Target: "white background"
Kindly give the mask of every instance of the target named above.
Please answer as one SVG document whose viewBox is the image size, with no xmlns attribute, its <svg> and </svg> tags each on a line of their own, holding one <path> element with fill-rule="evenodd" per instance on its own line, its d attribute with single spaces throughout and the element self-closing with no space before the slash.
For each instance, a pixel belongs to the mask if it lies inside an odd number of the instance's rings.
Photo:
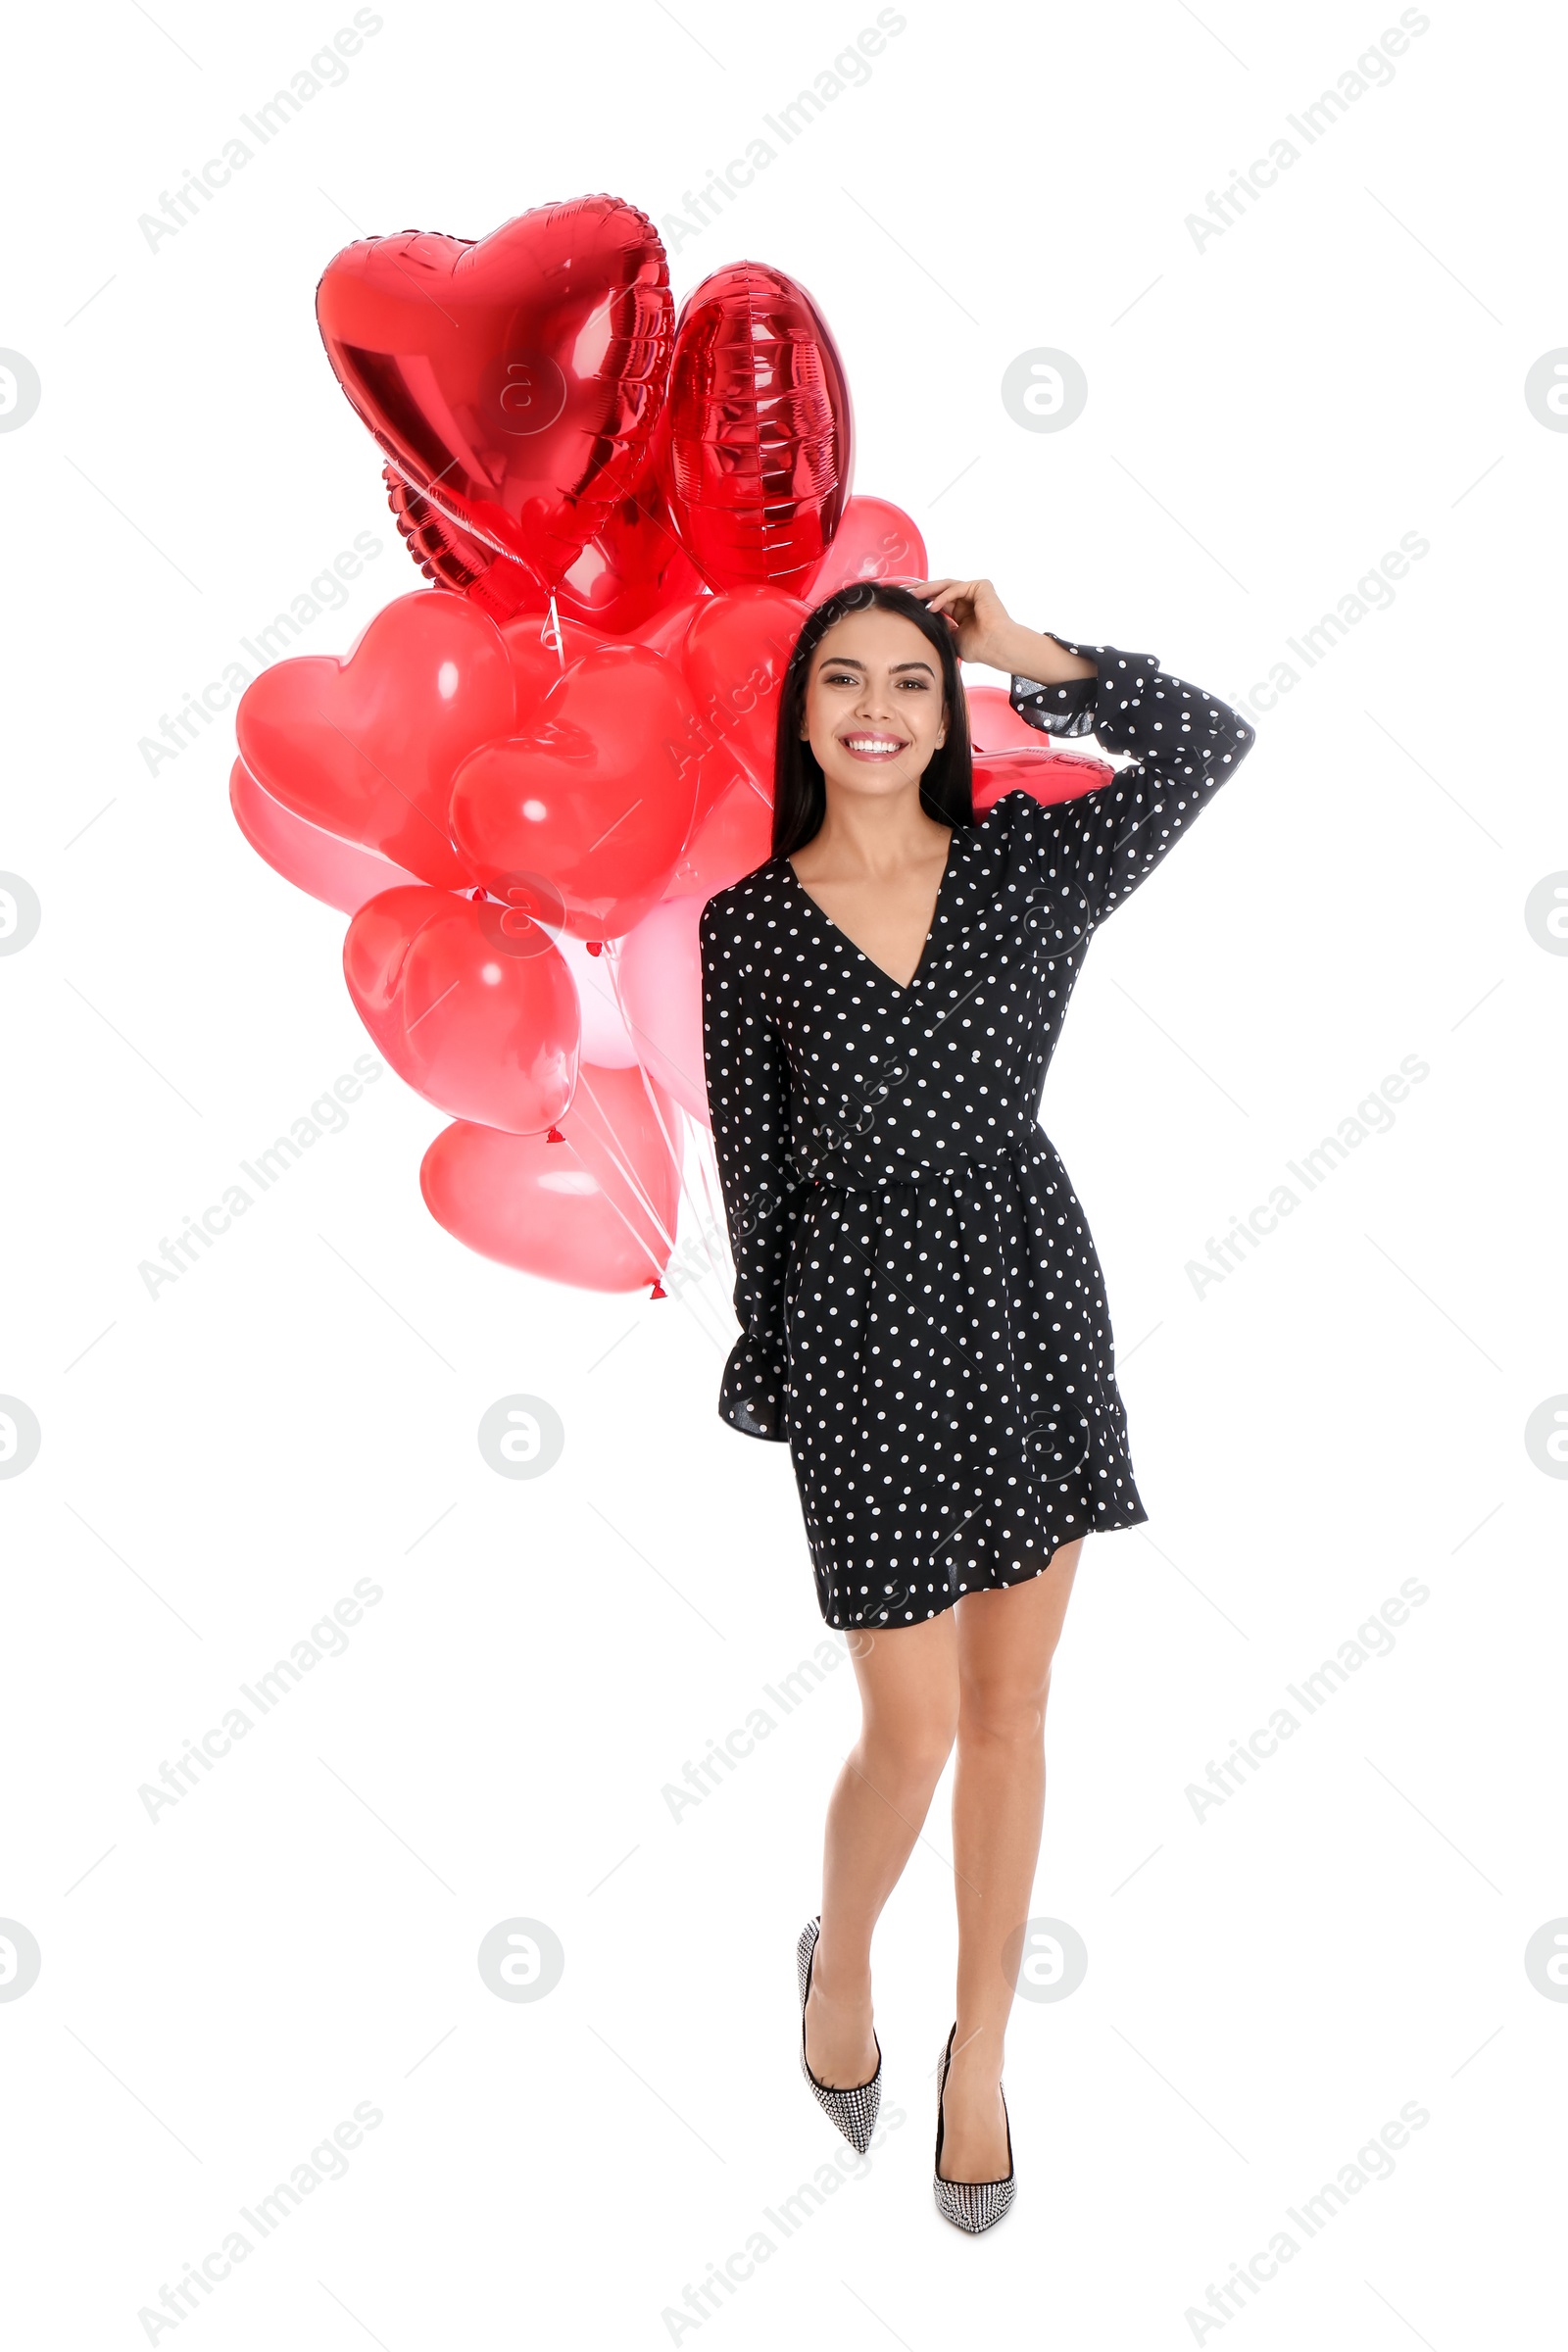
<svg viewBox="0 0 1568 2352">
<path fill-rule="evenodd" d="M 1054 1682 L 1047 1830 L 1034 1905 L 1087 1942 L 1081 1989 L 1016 2006 L 1006 2075 L 1021 2187 L 1006 2226 L 974 2243 L 940 2223 L 929 2194 L 935 2066 L 953 2012 L 946 1790 L 877 1936 L 886 2128 L 875 2157 L 787 2236 L 762 2218 L 843 2149 L 799 2079 L 794 1938 L 817 1901 L 821 1810 L 857 1715 L 846 1662 L 678 1822 L 662 1792 L 822 1642 L 787 1449 L 744 1442 L 713 1411 L 732 1318 L 720 1278 L 662 1301 L 565 1291 L 468 1254 L 423 1211 L 417 1161 L 445 1119 L 391 1075 L 178 1284 L 150 1299 L 136 1267 L 368 1049 L 339 971 L 343 918 L 279 880 L 231 821 L 225 726 L 150 777 L 136 745 L 364 529 L 384 551 L 302 651 L 340 651 L 416 574 L 395 542 L 372 446 L 331 379 L 312 318 L 318 274 L 352 235 L 417 226 L 476 237 L 531 205 L 606 188 L 664 219 L 875 19 L 854 0 L 765 12 L 612 0 L 569 11 L 389 4 L 348 73 L 156 252 L 136 223 L 351 19 L 326 2 L 241 12 L 163 0 L 40 14 L 13 32 L 1 339 L 39 370 L 38 413 L 1 442 L 9 665 L 0 860 L 42 900 L 38 937 L 0 967 L 9 1113 L 0 1387 L 38 1415 L 38 1459 L 0 1488 L 7 1814 L 0 1910 L 38 1938 L 39 1981 L 0 2010 L 11 2340 L 32 2347 L 145 2343 L 139 2317 L 363 2101 L 382 2115 L 349 2161 L 158 2343 L 343 2346 L 972 2343 L 1382 2345 L 1533 2342 L 1559 2301 L 1564 2006 L 1527 1979 L 1526 1940 L 1567 1908 L 1561 1814 L 1564 1484 L 1529 1458 L 1526 1418 L 1568 1385 L 1560 1218 L 1564 958 L 1530 936 L 1526 896 L 1568 862 L 1560 718 L 1565 438 L 1529 412 L 1525 374 L 1567 339 L 1560 245 L 1562 27 L 1535 10 L 1434 6 L 1393 73 L 1310 146 L 1286 126 L 1398 19 L 1365 0 L 1302 9 L 1133 0 L 1115 11 L 908 7 L 875 66 L 670 260 L 675 294 L 741 256 L 796 272 L 832 322 L 855 391 L 858 486 L 908 509 L 939 571 L 985 571 L 1027 623 L 1145 652 L 1248 710 L 1259 739 L 1237 784 L 1094 948 L 1043 1104 L 1106 1263 L 1147 1528 L 1090 1542 Z M 351 1640 L 156 1824 L 136 1793 L 365 1576 L 383 1592 Z M 1407 1055 L 1431 1074 L 1244 1265 L 1199 1297 L 1187 1267 Z M 1396 1639 L 1200 1820 L 1187 1792 L 1409 1578 L 1426 1592 Z M 1253 689 L 1405 532 L 1429 552 L 1273 709 Z M 516 1391 L 548 1398 L 566 1432 L 550 1477 L 500 1480 L 474 1442 L 483 1410 Z M 1042 345 L 1076 357 L 1091 396 L 1068 431 L 1022 431 L 999 397 L 1007 363 Z M 513 1916 L 546 1922 L 566 1959 L 547 1999 L 498 2000 L 475 1965 L 481 1936 Z M 1409 2101 L 1430 2119 L 1314 2237 L 1286 2219 Z M 1201 249 L 1186 220 L 1283 133 L 1300 160 Z M 1300 2251 L 1208 2333 L 1187 2314 L 1284 2227 Z M 681 2298 L 762 2230 L 775 2251 L 716 2305 Z"/>
</svg>

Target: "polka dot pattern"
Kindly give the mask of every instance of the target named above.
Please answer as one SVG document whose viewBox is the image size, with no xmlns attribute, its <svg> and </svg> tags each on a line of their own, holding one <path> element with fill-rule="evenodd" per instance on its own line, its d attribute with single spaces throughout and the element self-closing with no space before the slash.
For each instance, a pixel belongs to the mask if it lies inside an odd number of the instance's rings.
<svg viewBox="0 0 1568 2352">
<path fill-rule="evenodd" d="M 1254 730 L 1220 701 L 1161 670 L 1154 657 L 1055 640 L 1096 662 L 1098 675 L 1052 686 L 1014 676 L 1010 701 L 1031 725 L 1135 755 L 1109 784 L 1053 807 L 1011 790 L 978 823 L 954 829 L 928 938 L 909 985 L 901 988 L 821 910 L 781 855 L 707 901 L 700 920 L 706 1074 L 742 1329 L 722 1374 L 718 1412 L 743 1434 L 789 1444 L 822 1617 L 833 1628 L 899 1625 L 937 1615 L 969 1591 L 1005 1587 L 1042 1572 L 1060 1544 L 1147 1519 L 1133 1477 L 1103 1280 L 1088 1222 L 1037 1115 L 1046 1074 L 1092 931 L 1152 869 L 1250 750 Z"/>
</svg>

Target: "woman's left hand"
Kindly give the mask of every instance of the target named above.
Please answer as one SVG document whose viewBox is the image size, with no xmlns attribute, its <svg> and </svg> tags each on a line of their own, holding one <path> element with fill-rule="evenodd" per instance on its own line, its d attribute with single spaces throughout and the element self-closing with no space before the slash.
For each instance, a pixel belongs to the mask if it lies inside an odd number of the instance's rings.
<svg viewBox="0 0 1568 2352">
<path fill-rule="evenodd" d="M 1016 628 L 990 580 L 943 578 L 904 583 L 911 594 L 924 601 L 932 612 L 942 612 L 955 630 L 958 658 L 1001 669 L 1009 667 L 1004 639 Z"/>
</svg>

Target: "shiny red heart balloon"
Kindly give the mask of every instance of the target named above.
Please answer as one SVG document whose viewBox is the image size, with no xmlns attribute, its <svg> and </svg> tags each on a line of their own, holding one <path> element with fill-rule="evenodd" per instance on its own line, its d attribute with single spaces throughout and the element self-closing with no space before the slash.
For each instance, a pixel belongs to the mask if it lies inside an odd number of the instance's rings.
<svg viewBox="0 0 1568 2352">
<path fill-rule="evenodd" d="M 612 634 L 640 633 L 645 623 L 700 591 L 704 583 L 676 534 L 662 476 L 650 454 L 638 482 L 615 506 L 562 579 L 557 596 L 558 610 Z"/>
<path fill-rule="evenodd" d="M 481 743 L 510 731 L 515 720 L 515 688 L 508 648 L 497 624 L 469 603 L 440 592 L 417 591 L 396 600 L 374 616 L 347 658 L 298 657 L 274 662 L 247 687 L 235 711 L 238 748 L 249 771 L 273 799 L 327 833 L 364 845 L 433 886 L 459 889 L 475 881 L 450 840 L 447 813 L 452 775 L 460 760 Z"/>
<path fill-rule="evenodd" d="M 672 304 L 663 250 L 652 222 L 637 209 L 607 194 L 524 213 L 477 242 L 414 231 L 360 241 L 334 257 L 317 287 L 317 317 L 329 361 L 352 405 L 409 485 L 496 555 L 520 562 L 547 583 L 558 582 L 637 479 L 664 393 L 672 335 Z"/>
<path fill-rule="evenodd" d="M 565 961 L 544 931 L 514 908 L 420 887 L 389 888 L 358 908 L 342 946 L 345 978 L 361 1018 L 390 1063 L 420 1095 L 450 1114 L 516 1134 L 543 1133 L 569 1103 L 577 1074 L 580 1020 L 575 983 Z"/>
<path fill-rule="evenodd" d="M 699 571 L 715 590 L 761 582 L 798 591 L 823 557 L 849 496 L 853 469 L 853 415 L 848 381 L 832 335 L 808 293 L 781 270 L 740 261 L 715 271 L 688 296 L 677 322 L 666 408 L 655 433 L 655 460 L 662 464 L 674 525 Z"/>
<path fill-rule="evenodd" d="M 505 1264 L 577 1288 L 623 1293 L 657 1280 L 668 1264 L 680 1195 L 678 1155 L 683 1148 L 683 1130 L 671 1100 L 639 1070 L 582 1064 L 572 1104 L 557 1122 L 563 1141 L 504 1134 L 486 1126 L 461 1123 L 446 1128 L 426 1151 L 420 1169 L 420 1188 L 431 1216 L 466 1247 Z"/>
<path fill-rule="evenodd" d="M 619 501 L 565 572 L 556 593 L 559 617 L 578 619 L 612 635 L 638 632 L 702 590 L 703 583 L 674 531 L 662 481 L 647 462 L 637 485 Z M 530 567 L 495 553 L 449 521 L 389 464 L 382 471 L 397 527 L 412 557 L 428 579 L 469 596 L 483 610 L 502 620 L 544 610 L 549 600 L 543 584 Z M 925 577 L 923 570 L 910 565 L 910 576 Z"/>
<path fill-rule="evenodd" d="M 481 746 L 460 764 L 453 779 L 449 820 L 459 852 L 490 891 L 549 926 L 588 939 L 619 937 L 657 903 L 692 827 L 696 796 L 695 710 L 677 666 L 632 643 L 607 643 L 574 661 L 523 722 L 525 731 Z"/>
</svg>

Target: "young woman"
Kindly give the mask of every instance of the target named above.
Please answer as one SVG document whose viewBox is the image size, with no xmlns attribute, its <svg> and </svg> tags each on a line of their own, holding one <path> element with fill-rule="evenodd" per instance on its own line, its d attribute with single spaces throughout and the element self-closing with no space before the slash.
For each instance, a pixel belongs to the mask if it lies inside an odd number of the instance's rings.
<svg viewBox="0 0 1568 2352">
<path fill-rule="evenodd" d="M 849 1636 L 863 1720 L 827 1812 L 821 1913 L 801 1934 L 802 2063 L 816 2099 L 858 2149 L 868 2145 L 880 2096 L 881 2053 L 872 2023 L 869 1945 L 956 1740 L 953 1826 L 958 1935 L 956 2017 L 940 2069 L 934 2188 L 939 2210 L 970 2232 L 990 2227 L 1012 2203 L 1014 2177 L 1002 2061 L 1043 1824 L 1044 1718 L 1050 1671 L 1085 1535 L 1146 1520 L 1132 1472 L 1102 1273 L 1084 1214 L 1038 1116 L 1044 1079 L 1092 932 L 1154 866 L 1251 747 L 1253 729 L 1221 702 L 1160 669 L 1154 658 L 1034 632 L 1010 619 L 989 581 L 941 579 L 901 586 L 858 582 L 810 613 L 788 663 L 779 711 L 772 859 L 707 902 L 700 921 L 707 1079 L 742 1330 L 722 1375 L 718 1411 L 738 1431 L 790 1446 L 822 1618 Z M 1109 784 L 1051 807 L 1012 789 L 975 821 L 965 701 L 956 656 L 1011 673 L 1011 705 L 1035 727 L 1135 755 Z"/>
</svg>

